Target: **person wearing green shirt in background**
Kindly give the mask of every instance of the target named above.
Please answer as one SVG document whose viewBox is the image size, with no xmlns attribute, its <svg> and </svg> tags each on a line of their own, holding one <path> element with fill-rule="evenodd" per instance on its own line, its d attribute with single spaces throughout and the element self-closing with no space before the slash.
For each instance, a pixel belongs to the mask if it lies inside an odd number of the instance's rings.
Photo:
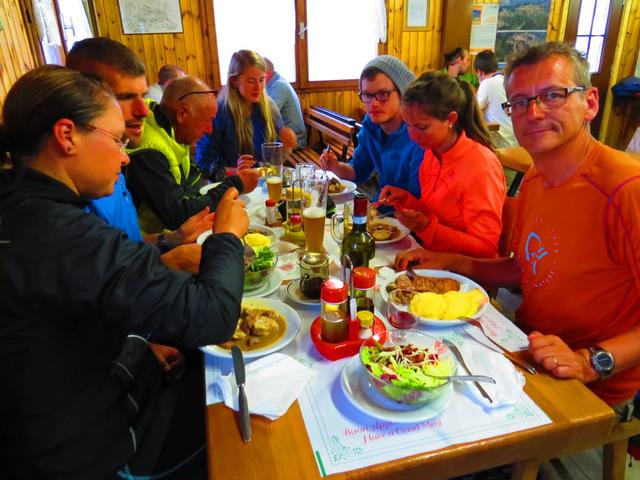
<svg viewBox="0 0 640 480">
<path fill-rule="evenodd" d="M 465 81 L 471 84 L 477 89 L 480 83 L 476 74 L 471 71 L 471 58 L 468 51 L 460 47 L 458 47 L 450 52 L 444 54 L 444 66 L 443 71 L 453 78 Z"/>
</svg>

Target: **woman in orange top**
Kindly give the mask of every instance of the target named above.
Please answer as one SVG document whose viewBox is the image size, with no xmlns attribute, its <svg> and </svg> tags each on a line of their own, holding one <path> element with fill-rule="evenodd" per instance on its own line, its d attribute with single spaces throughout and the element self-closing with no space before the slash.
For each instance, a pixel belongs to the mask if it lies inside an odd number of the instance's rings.
<svg viewBox="0 0 640 480">
<path fill-rule="evenodd" d="M 380 195 L 380 202 L 396 208 L 396 217 L 416 234 L 426 248 L 437 251 L 455 252 L 480 257 L 493 257 L 497 255 L 499 239 L 502 227 L 501 217 L 506 191 L 503 169 L 492 148 L 489 133 L 485 125 L 472 88 L 468 83 L 458 81 L 441 72 L 429 72 L 421 76 L 408 88 L 403 97 L 403 114 L 411 139 L 426 151 L 419 172 L 421 195 L 419 200 L 405 190 L 389 186 L 384 187 Z"/>
</svg>

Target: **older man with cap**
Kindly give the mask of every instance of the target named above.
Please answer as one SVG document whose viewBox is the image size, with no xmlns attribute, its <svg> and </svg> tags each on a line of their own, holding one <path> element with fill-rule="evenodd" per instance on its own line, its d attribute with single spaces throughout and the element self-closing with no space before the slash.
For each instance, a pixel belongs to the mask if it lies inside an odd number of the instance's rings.
<svg viewBox="0 0 640 480">
<path fill-rule="evenodd" d="M 227 188 L 233 186 L 241 192 L 249 192 L 256 187 L 259 175 L 256 169 L 245 169 L 226 179 L 219 187 L 211 189 L 204 196 L 199 193 L 200 188 L 206 184 L 199 169 L 191 163 L 190 148 L 206 133 L 211 133 L 212 121 L 218 110 L 215 92 L 204 81 L 192 76 L 186 76 L 174 79 L 166 88 L 160 104 L 148 100 L 150 114 L 146 118 L 140 143 L 135 148 L 128 150 L 131 162 L 127 169 L 127 182 L 137 208 L 141 229 L 145 231 L 158 231 L 164 229 L 174 229 L 191 216 L 207 207 L 214 209 Z"/>
<path fill-rule="evenodd" d="M 327 169 L 332 171 L 341 178 L 354 181 L 359 184 L 367 180 L 375 170 L 378 175 L 380 186 L 390 185 L 402 188 L 419 197 L 421 192 L 418 177 L 418 171 L 424 155 L 424 150 L 410 140 L 406 125 L 402 117 L 401 102 L 402 95 L 407 86 L 414 80 L 415 76 L 400 59 L 389 55 L 381 55 L 370 61 L 363 70 L 360 77 L 360 98 L 364 104 L 367 113 L 358 136 L 359 143 L 350 162 L 340 163 L 333 152 L 325 153 L 320 157 Z"/>
</svg>

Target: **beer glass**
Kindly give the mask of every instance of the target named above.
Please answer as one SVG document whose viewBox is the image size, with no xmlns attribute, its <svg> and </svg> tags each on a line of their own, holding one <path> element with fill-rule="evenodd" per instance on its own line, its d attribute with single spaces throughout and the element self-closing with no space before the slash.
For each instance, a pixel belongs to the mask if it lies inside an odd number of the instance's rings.
<svg viewBox="0 0 640 480">
<path fill-rule="evenodd" d="M 268 194 L 269 198 L 277 202 L 282 201 L 282 190 L 283 178 L 282 174 L 284 150 L 282 142 L 270 142 L 262 144 L 262 156 L 263 164 L 262 166 L 266 182 Z"/>
<path fill-rule="evenodd" d="M 303 223 L 306 245 L 306 250 L 310 253 L 323 253 L 324 228 L 326 215 L 327 196 L 328 188 L 328 177 L 321 171 L 315 171 L 314 174 L 309 176 L 303 180 L 302 210 L 303 214 Z"/>
</svg>

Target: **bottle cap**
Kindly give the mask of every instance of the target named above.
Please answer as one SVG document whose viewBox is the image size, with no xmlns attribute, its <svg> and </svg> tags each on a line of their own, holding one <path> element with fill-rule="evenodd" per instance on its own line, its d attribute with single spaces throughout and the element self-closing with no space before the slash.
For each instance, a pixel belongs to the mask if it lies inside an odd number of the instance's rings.
<svg viewBox="0 0 640 480">
<path fill-rule="evenodd" d="M 275 200 L 271 199 L 267 199 L 265 202 L 266 207 L 272 207 L 276 206 L 276 204 Z"/>
<path fill-rule="evenodd" d="M 353 283 L 353 287 L 359 289 L 367 289 L 371 288 L 375 286 L 376 278 L 376 273 L 374 269 L 367 267 L 355 267 L 352 273 Z"/>
<path fill-rule="evenodd" d="M 298 214 L 292 214 L 290 218 L 290 223 L 294 224 L 298 224 L 302 223 L 302 219 L 300 215 Z"/>
<path fill-rule="evenodd" d="M 348 289 L 346 283 L 341 280 L 333 278 L 324 281 L 321 288 L 321 297 L 322 301 L 332 303 L 338 303 L 346 301 L 348 293 Z"/>
<path fill-rule="evenodd" d="M 374 322 L 374 315 L 371 311 L 365 310 L 359 310 L 361 311 L 357 312 L 356 317 L 360 323 L 360 327 L 364 328 L 368 328 L 372 326 Z"/>
</svg>

